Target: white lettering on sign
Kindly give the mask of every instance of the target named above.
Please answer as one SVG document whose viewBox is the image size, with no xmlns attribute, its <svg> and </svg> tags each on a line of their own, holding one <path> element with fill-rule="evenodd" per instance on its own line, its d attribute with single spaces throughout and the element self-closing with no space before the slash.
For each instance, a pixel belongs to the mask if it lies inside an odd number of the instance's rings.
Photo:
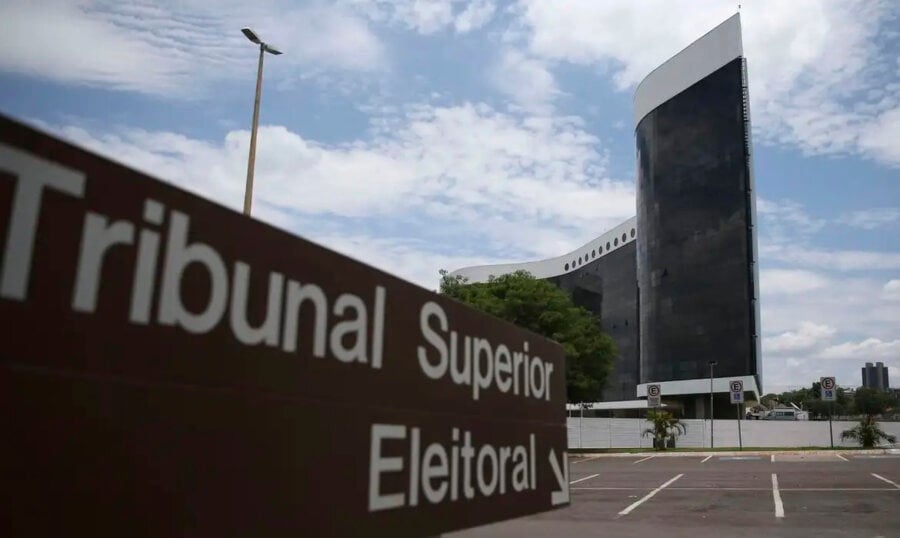
<svg viewBox="0 0 900 538">
<path fill-rule="evenodd" d="M 0 278 L 0 294 L 4 298 L 21 301 L 26 300 L 33 252 L 44 191 L 46 187 L 79 199 L 84 196 L 85 174 L 36 157 L 6 145 L 0 143 L 0 162 L 8 167 L 8 171 L 18 175 L 12 206 L 6 243 L 4 251 L 2 274 Z"/>
<path fill-rule="evenodd" d="M 537 356 L 529 356 L 529 342 L 522 342 L 522 351 L 510 351 L 510 347 L 503 343 L 495 345 L 485 338 L 462 335 L 451 329 L 446 312 L 437 302 L 429 301 L 422 306 L 420 313 L 420 328 L 425 341 L 429 344 L 429 348 L 423 345 L 418 346 L 417 353 L 420 366 L 424 374 L 432 379 L 441 379 L 449 372 L 450 378 L 454 383 L 471 387 L 471 397 L 477 401 L 482 393 L 493 386 L 501 392 L 549 401 L 551 397 L 551 377 L 555 366 Z"/>
<path fill-rule="evenodd" d="M 78 313 L 94 314 L 97 308 L 104 268 L 110 253 L 133 255 L 135 262 L 128 316 L 130 323 L 149 326 L 154 321 L 151 314 L 154 297 L 159 299 L 155 322 L 160 325 L 177 327 L 191 334 L 208 334 L 226 319 L 234 338 L 244 345 L 278 347 L 287 353 L 298 350 L 300 311 L 311 311 L 313 318 L 311 337 L 304 344 L 317 358 L 329 355 L 342 362 L 368 364 L 376 370 L 382 366 L 386 289 L 376 285 L 369 303 L 356 294 L 343 293 L 336 296 L 330 308 L 326 292 L 315 283 L 292 281 L 279 272 L 269 271 L 265 320 L 257 326 L 251 326 L 247 319 L 248 292 L 252 267 L 241 259 L 229 264 L 213 246 L 190 238 L 191 216 L 173 209 L 168 212 L 160 201 L 148 199 L 144 201 L 142 221 L 116 220 L 94 211 L 85 210 L 74 280 L 71 308 Z M 21 302 L 27 301 L 33 253 L 45 195 L 49 189 L 77 200 L 85 196 L 85 178 L 83 174 L 0 143 L 0 165 L 17 178 L 0 276 L 0 297 Z M 196 313 L 185 307 L 182 294 L 182 280 L 189 266 L 202 269 L 209 278 L 210 292 L 204 306 Z M 160 290 L 153 287 L 161 256 L 162 260 L 162 279 Z M 162 253 L 160 247 L 163 235 L 167 239 Z"/>
<path fill-rule="evenodd" d="M 373 424 L 371 428 L 370 447 L 368 508 L 371 512 L 408 506 L 413 508 L 423 502 L 433 504 L 537 490 L 536 460 L 536 440 L 534 434 L 529 434 L 527 443 L 517 445 L 496 447 L 489 443 L 473 446 L 471 432 L 463 430 L 460 443 L 460 429 L 452 428 L 450 446 L 437 442 L 421 447 L 421 428 L 390 424 Z M 389 473 L 401 472 L 408 467 L 410 471 L 408 484 L 403 491 L 384 492 L 382 486 L 382 475 Z M 408 440 L 404 449 L 391 451 L 392 456 L 386 456 L 383 444 L 386 440 Z M 396 454 L 407 453 L 406 457 Z"/>
</svg>

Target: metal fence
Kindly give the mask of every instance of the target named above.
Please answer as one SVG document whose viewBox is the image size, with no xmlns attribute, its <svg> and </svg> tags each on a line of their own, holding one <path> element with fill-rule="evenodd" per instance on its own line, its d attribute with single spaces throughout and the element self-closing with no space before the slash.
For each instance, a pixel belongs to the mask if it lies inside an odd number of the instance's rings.
<svg viewBox="0 0 900 538">
<path fill-rule="evenodd" d="M 569 417 L 567 422 L 569 448 L 653 448 L 652 437 L 642 437 L 642 431 L 652 427 L 651 423 L 642 419 L 590 418 Z M 828 421 L 778 421 L 740 420 L 741 434 L 744 447 L 830 447 L 829 426 Z M 704 448 L 710 446 L 710 420 L 696 419 L 685 419 L 686 433 L 677 438 L 675 446 L 685 448 Z M 739 445 L 737 420 L 717 420 L 714 425 L 715 447 L 735 447 Z M 854 427 L 859 422 L 851 421 L 834 421 L 832 427 L 835 446 L 858 446 L 853 442 L 842 442 L 840 433 Z M 884 422 L 880 424 L 881 429 L 900 438 L 900 422 Z"/>
</svg>

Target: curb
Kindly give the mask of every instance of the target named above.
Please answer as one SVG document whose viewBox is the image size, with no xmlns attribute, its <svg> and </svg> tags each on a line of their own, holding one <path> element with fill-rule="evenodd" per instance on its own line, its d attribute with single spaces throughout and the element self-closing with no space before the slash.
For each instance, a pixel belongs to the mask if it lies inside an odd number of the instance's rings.
<svg viewBox="0 0 900 538">
<path fill-rule="evenodd" d="M 618 458 L 655 456 L 660 457 L 694 457 L 717 456 L 758 456 L 781 455 L 832 455 L 836 454 L 847 455 L 872 455 L 895 454 L 900 455 L 900 449 L 877 449 L 861 450 L 806 450 L 800 451 L 796 450 L 734 451 L 680 452 L 645 452 L 623 453 L 569 453 L 570 458 L 592 459 L 601 458 Z"/>
</svg>

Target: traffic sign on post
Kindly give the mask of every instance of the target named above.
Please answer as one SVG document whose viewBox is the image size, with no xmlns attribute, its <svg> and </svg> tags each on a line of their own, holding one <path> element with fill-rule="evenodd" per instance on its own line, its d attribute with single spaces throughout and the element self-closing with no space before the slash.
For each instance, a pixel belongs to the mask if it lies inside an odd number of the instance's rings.
<svg viewBox="0 0 900 538">
<path fill-rule="evenodd" d="M 836 378 L 832 376 L 820 378 L 820 396 L 823 401 L 832 402 L 836 401 Z M 829 435 L 831 443 L 831 448 L 834 448 L 834 439 L 832 421 L 833 405 L 829 405 Z"/>
<path fill-rule="evenodd" d="M 736 408 L 738 427 L 739 446 L 742 451 L 741 413 L 741 406 L 744 402 L 744 389 L 742 380 L 732 380 L 729 382 L 730 394 L 730 399 L 732 404 L 736 404 Z"/>
<path fill-rule="evenodd" d="M 648 384 L 647 387 L 648 403 L 648 407 L 656 408 L 661 406 L 661 386 L 658 384 Z"/>
<path fill-rule="evenodd" d="M 730 388 L 730 396 L 732 404 L 740 404 L 744 403 L 744 395 L 743 380 L 733 380 L 729 382 Z"/>
<path fill-rule="evenodd" d="M 569 504 L 564 350 L 556 343 L 339 254 L 0 116 L 0 318 L 4 322 L 0 376 L 4 462 L 5 536 L 52 535 L 63 529 L 74 535 L 309 536 L 427 536 L 561 507 Z"/>
<path fill-rule="evenodd" d="M 820 377 L 820 393 L 822 401 L 836 401 L 836 381 L 835 377 Z"/>
</svg>

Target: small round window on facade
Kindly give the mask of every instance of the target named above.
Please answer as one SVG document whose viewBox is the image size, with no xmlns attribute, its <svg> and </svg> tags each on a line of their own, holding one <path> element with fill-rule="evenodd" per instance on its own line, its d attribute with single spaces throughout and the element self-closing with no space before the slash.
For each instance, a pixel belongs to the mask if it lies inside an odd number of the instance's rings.
<svg viewBox="0 0 900 538">
<path fill-rule="evenodd" d="M 622 236 L 622 241 L 623 243 L 627 241 L 627 236 L 624 232 Z"/>
<path fill-rule="evenodd" d="M 578 259 L 578 264 L 580 265 L 582 263 L 582 259 L 580 256 Z"/>
<path fill-rule="evenodd" d="M 593 258 L 596 258 L 596 255 L 597 253 L 595 248 L 593 251 L 592 249 L 592 253 L 591 257 Z"/>
<path fill-rule="evenodd" d="M 610 243 L 608 241 L 606 244 L 606 250 L 609 251 L 611 247 Z"/>
<path fill-rule="evenodd" d="M 569 265 L 567 262 L 564 267 L 564 270 L 568 271 L 570 266 Z"/>
<path fill-rule="evenodd" d="M 634 228 L 632 228 L 630 232 L 631 237 L 634 238 L 636 234 L 636 232 Z"/>
<path fill-rule="evenodd" d="M 613 245 L 616 246 L 618 245 L 618 238 L 615 238 L 613 242 Z"/>
</svg>

